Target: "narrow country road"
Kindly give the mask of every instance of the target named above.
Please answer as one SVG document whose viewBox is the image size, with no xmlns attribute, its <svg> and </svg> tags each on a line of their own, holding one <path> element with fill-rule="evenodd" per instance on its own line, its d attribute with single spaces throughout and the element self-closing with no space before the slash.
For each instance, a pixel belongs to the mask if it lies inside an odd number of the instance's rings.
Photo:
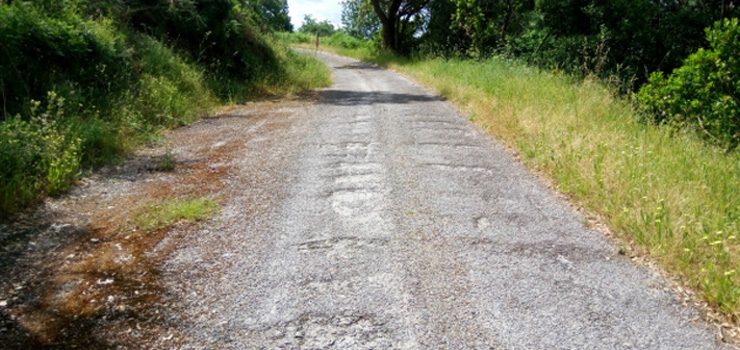
<svg viewBox="0 0 740 350">
<path fill-rule="evenodd" d="M 213 225 L 203 227 L 164 264 L 167 289 L 181 300 L 180 313 L 173 322 L 181 324 L 182 348 L 428 349 L 723 349 L 711 329 L 700 321 L 697 312 L 678 303 L 662 278 L 620 255 L 602 233 L 588 229 L 580 216 L 535 177 L 501 146 L 465 119 L 448 103 L 398 74 L 345 58 L 324 54 L 317 55 L 333 69 L 334 86 L 319 92 L 317 103 L 281 110 L 281 119 L 252 125 L 255 136 L 237 165 L 239 170 L 226 186 L 232 196 Z"/>
</svg>

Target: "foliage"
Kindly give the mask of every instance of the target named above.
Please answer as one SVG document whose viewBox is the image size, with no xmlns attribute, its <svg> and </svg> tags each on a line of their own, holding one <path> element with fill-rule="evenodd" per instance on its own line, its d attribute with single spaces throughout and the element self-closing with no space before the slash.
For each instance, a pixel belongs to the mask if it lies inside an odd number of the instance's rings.
<svg viewBox="0 0 740 350">
<path fill-rule="evenodd" d="M 371 39 L 375 33 L 377 33 L 380 27 L 380 22 L 378 18 L 375 14 L 370 0 L 344 0 L 342 3 L 342 22 L 344 31 L 348 34 L 357 38 L 364 39 Z"/>
<path fill-rule="evenodd" d="M 122 10 L 117 11 L 116 17 L 125 17 L 129 27 L 152 35 L 173 45 L 188 54 L 189 58 L 217 74 L 221 78 L 230 78 L 236 81 L 250 81 L 262 72 L 277 68 L 277 61 L 273 52 L 255 27 L 254 15 L 248 7 L 234 4 L 231 0 L 195 0 L 174 2 L 167 0 L 127 0 Z"/>
<path fill-rule="evenodd" d="M 369 52 L 373 52 L 377 51 L 378 47 L 375 43 L 360 39 L 350 35 L 342 31 L 338 31 L 327 37 L 321 39 L 321 48 L 328 47 L 335 50 L 349 50 L 346 52 L 354 52 L 358 50 L 364 50 Z M 315 43 L 315 37 L 311 34 L 297 32 L 299 33 L 278 33 L 277 38 L 284 43 L 304 47 L 313 48 Z"/>
<path fill-rule="evenodd" d="M 608 1 L 586 0 L 432 0 L 428 1 L 364 0 L 373 3 L 377 18 L 383 25 L 380 30 L 385 48 L 412 57 L 459 57 L 484 58 L 497 54 L 519 58 L 541 67 L 565 71 L 579 78 L 594 76 L 604 80 L 619 93 L 627 94 L 637 89 L 650 79 L 651 83 L 638 96 L 646 113 L 659 122 L 667 121 L 699 130 L 709 140 L 735 148 L 738 143 L 737 80 L 736 57 L 739 51 L 736 45 L 724 45 L 721 59 L 719 49 L 701 50 L 706 44 L 702 31 L 716 20 L 734 18 L 740 16 L 740 6 L 733 0 L 662 1 L 646 0 L 622 0 Z M 357 8 L 364 2 L 357 0 L 344 2 L 345 10 L 346 23 L 361 21 Z M 419 14 L 410 17 L 404 9 L 415 5 Z M 418 40 L 409 28 L 422 28 Z M 678 68 L 686 57 L 697 49 L 682 68 Z M 665 79 L 676 68 L 676 73 Z"/>
<path fill-rule="evenodd" d="M 646 0 L 622 0 L 608 1 L 586 0 L 438 0 L 420 1 L 382 0 L 363 0 L 372 2 L 376 11 L 376 19 L 385 25 L 380 29 L 386 47 L 398 53 L 410 53 L 415 50 L 434 55 L 485 57 L 492 54 L 501 53 L 523 58 L 538 65 L 565 70 L 583 75 L 594 74 L 603 78 L 617 80 L 624 91 L 637 87 L 646 81 L 652 71 L 669 72 L 678 67 L 686 56 L 704 45 L 703 30 L 717 20 L 740 16 L 740 6 L 733 0 L 662 1 Z M 343 2 L 346 23 L 358 23 L 365 20 L 357 9 L 364 2 L 356 0 Z M 406 8 L 420 9 L 415 15 L 409 16 Z M 414 33 L 423 34 L 417 48 Z"/>
<path fill-rule="evenodd" d="M 456 39 L 468 42 L 466 51 L 473 56 L 490 53 L 504 44 L 511 34 L 521 32 L 523 25 L 523 19 L 526 18 L 526 13 L 533 8 L 533 0 L 508 0 L 504 1 L 494 0 L 477 1 L 471 0 L 453 0 L 455 11 L 452 16 L 450 30 L 458 29 L 463 36 Z M 458 47 L 467 46 L 464 44 L 457 44 Z"/>
<path fill-rule="evenodd" d="M 29 109 L 31 99 L 42 100 L 50 90 L 78 90 L 82 98 L 94 93 L 106 94 L 125 87 L 130 83 L 130 77 L 127 72 L 129 51 L 125 49 L 124 39 L 107 21 L 88 21 L 73 13 L 65 13 L 56 17 L 47 15 L 35 7 L 25 3 L 15 2 L 10 5 L 0 5 L 0 57 L 0 84 L 2 84 L 2 96 L 3 118 Z"/>
<path fill-rule="evenodd" d="M 78 174 L 80 169 L 80 152 L 81 140 L 69 131 L 69 127 L 58 122 L 64 117 L 64 99 L 51 92 L 48 99 L 49 104 L 42 109 L 40 103 L 36 101 L 31 102 L 32 117 L 28 120 L 15 117 L 0 123 L 0 195 L 0 213 L 16 211 L 23 203 L 34 200 L 41 194 L 58 194 L 69 186 Z"/>
<path fill-rule="evenodd" d="M 735 17 L 740 13 L 734 1 L 704 0 L 680 2 L 661 2 L 650 0 L 626 0 L 606 1 L 584 0 L 538 0 L 531 14 L 531 22 L 527 31 L 509 46 L 511 52 L 540 65 L 559 68 L 574 72 L 599 75 L 603 78 L 617 77 L 626 91 L 645 82 L 652 71 L 669 72 L 679 66 L 687 55 L 704 45 L 703 29 L 721 18 Z"/>
<path fill-rule="evenodd" d="M 225 0 L 151 1 L 129 0 L 0 1 L 0 100 L 3 109 L 0 118 L 0 191 L 0 221 L 47 195 L 56 194 L 68 187 L 82 172 L 113 162 L 137 145 L 154 140 L 162 129 L 189 123 L 206 114 L 220 102 L 241 101 L 254 95 L 291 93 L 328 84 L 329 72 L 316 60 L 290 53 L 285 47 L 271 42 L 272 36 L 259 30 L 259 16 L 247 2 Z"/>
<path fill-rule="evenodd" d="M 318 21 L 311 16 L 306 14 L 302 25 L 298 30 L 303 33 L 308 33 L 321 36 L 328 36 L 334 33 L 335 29 L 333 25 L 328 20 Z"/>
<path fill-rule="evenodd" d="M 384 48 L 397 53 L 410 53 L 412 38 L 423 25 L 424 19 L 421 15 L 431 0 L 370 0 L 375 13 L 381 24 L 381 32 L 382 44 Z"/>
<path fill-rule="evenodd" d="M 253 7 L 253 12 L 259 16 L 260 22 L 266 25 L 267 29 L 275 31 L 283 31 L 292 32 L 293 29 L 288 12 L 288 5 L 287 0 L 258 0 L 249 2 Z"/>
<path fill-rule="evenodd" d="M 740 26 L 736 18 L 718 22 L 706 30 L 707 39 L 710 46 L 709 50 L 700 49 L 685 60 L 683 65 L 667 77 L 661 72 L 652 73 L 649 83 L 641 88 L 636 99 L 642 110 L 648 117 L 657 122 L 668 122 L 691 126 L 700 129 L 709 139 L 733 149 L 740 143 L 740 57 Z"/>
</svg>

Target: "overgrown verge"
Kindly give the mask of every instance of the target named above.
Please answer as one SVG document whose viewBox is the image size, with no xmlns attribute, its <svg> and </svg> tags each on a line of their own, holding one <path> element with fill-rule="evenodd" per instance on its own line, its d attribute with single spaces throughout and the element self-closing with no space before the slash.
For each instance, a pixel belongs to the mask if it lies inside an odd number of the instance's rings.
<svg viewBox="0 0 740 350">
<path fill-rule="evenodd" d="M 327 47 L 330 51 L 382 65 L 403 72 L 432 87 L 458 105 L 477 123 L 518 152 L 527 165 L 545 174 L 579 205 L 600 216 L 614 233 L 650 254 L 667 269 L 698 290 L 705 300 L 736 321 L 740 313 L 740 279 L 737 272 L 740 267 L 740 246 L 737 235 L 740 205 L 737 185 L 740 181 L 740 154 L 709 144 L 694 132 L 665 125 L 646 124 L 629 101 L 617 95 L 597 79 L 574 79 L 565 74 L 538 69 L 517 61 L 498 57 L 482 60 L 440 59 L 405 59 L 375 50 L 369 44 L 355 48 L 338 45 Z M 305 41 L 299 35 L 293 35 L 290 41 L 299 44 Z M 328 46 L 333 41 L 329 39 L 322 42 Z"/>
<path fill-rule="evenodd" d="M 0 115 L 0 222 L 47 195 L 62 193 L 85 171 L 112 162 L 138 145 L 156 139 L 162 130 L 190 123 L 225 102 L 240 102 L 258 95 L 294 93 L 330 83 L 328 71 L 320 62 L 293 53 L 275 41 L 270 33 L 259 30 L 259 15 L 240 1 L 153 1 L 102 2 L 90 0 L 32 1 L 0 1 Z"/>
</svg>

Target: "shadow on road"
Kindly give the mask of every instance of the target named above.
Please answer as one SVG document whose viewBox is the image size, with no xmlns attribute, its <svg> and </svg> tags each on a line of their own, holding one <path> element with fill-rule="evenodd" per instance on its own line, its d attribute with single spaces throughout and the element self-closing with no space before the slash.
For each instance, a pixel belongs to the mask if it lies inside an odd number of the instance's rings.
<svg viewBox="0 0 740 350">
<path fill-rule="evenodd" d="M 341 106 L 352 106 L 382 104 L 405 104 L 423 102 L 430 102 L 443 101 L 444 99 L 438 96 L 434 96 L 418 94 L 394 93 L 375 91 L 360 91 L 338 90 L 326 90 L 321 92 L 320 97 L 321 102 L 323 103 Z"/>
<path fill-rule="evenodd" d="M 333 69 L 354 69 L 373 70 L 382 70 L 382 68 L 378 66 L 366 63 L 361 62 L 357 62 L 355 63 L 351 63 L 336 67 Z"/>
</svg>

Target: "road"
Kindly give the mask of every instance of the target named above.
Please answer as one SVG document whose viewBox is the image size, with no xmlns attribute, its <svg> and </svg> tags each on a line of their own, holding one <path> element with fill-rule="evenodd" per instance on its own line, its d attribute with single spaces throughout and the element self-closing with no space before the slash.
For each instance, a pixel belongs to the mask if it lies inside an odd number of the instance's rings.
<svg viewBox="0 0 740 350">
<path fill-rule="evenodd" d="M 662 277 L 624 257 L 603 233 L 587 228 L 582 217 L 535 176 L 531 175 L 504 147 L 460 115 L 451 104 L 400 75 L 336 55 L 318 54 L 332 68 L 334 85 L 320 92 L 316 103 L 282 109 L 272 120 L 255 122 L 245 155 L 236 162 L 237 172 L 227 186 L 230 197 L 215 224 L 201 228 L 186 245 L 171 256 L 163 268 L 168 290 L 180 301 L 180 316 L 172 318 L 180 327 L 182 348 L 430 349 L 724 349 L 696 311 L 679 303 Z"/>
</svg>

